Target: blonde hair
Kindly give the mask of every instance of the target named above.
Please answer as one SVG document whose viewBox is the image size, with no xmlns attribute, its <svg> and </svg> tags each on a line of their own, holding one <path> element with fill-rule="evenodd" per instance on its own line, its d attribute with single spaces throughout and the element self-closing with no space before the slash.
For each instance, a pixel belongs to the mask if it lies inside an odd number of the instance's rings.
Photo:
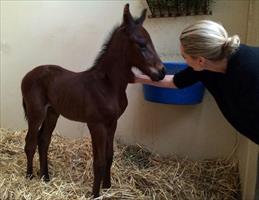
<svg viewBox="0 0 259 200">
<path fill-rule="evenodd" d="M 189 26 L 183 30 L 180 36 L 180 40 L 183 47 L 185 53 L 189 55 L 194 57 L 201 56 L 207 59 L 214 60 L 219 60 L 228 57 L 236 51 L 240 44 L 240 39 L 238 35 L 235 35 L 229 38 L 227 32 L 222 25 L 212 21 L 208 20 L 201 20 L 192 25 Z"/>
</svg>

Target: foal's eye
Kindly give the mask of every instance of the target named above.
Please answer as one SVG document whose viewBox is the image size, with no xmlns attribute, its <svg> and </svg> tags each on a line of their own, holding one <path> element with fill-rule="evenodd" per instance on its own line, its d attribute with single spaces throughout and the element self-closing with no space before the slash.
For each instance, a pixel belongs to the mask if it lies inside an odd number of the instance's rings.
<svg viewBox="0 0 259 200">
<path fill-rule="evenodd" d="M 144 43 L 138 43 L 139 46 L 142 51 L 146 50 L 146 44 Z"/>
</svg>

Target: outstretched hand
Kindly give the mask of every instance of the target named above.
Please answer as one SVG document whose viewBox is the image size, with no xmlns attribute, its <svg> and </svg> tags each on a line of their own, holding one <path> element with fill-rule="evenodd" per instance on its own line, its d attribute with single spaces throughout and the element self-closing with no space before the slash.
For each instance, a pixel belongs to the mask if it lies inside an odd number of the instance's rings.
<svg viewBox="0 0 259 200">
<path fill-rule="evenodd" d="M 150 78 L 149 76 L 142 74 L 134 74 L 135 76 L 134 83 L 146 83 L 153 82 Z"/>
<path fill-rule="evenodd" d="M 156 82 L 157 81 L 152 81 L 149 76 L 146 75 L 133 72 L 133 73 L 135 76 L 133 84 L 134 83 L 139 83 L 151 85 L 159 87 L 168 88 L 174 88 L 176 87 L 173 82 L 173 76 L 175 75 L 166 75 L 163 80 Z"/>
</svg>

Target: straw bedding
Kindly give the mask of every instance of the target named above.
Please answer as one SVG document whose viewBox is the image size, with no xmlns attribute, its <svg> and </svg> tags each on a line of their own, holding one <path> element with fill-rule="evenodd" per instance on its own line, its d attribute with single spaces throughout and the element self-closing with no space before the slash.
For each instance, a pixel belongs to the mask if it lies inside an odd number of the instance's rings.
<svg viewBox="0 0 259 200">
<path fill-rule="evenodd" d="M 193 200 L 216 199 L 236 199 L 239 193 L 237 188 L 239 188 L 237 162 L 233 161 L 227 161 L 223 159 L 214 160 L 194 161 L 178 158 L 174 156 L 166 157 L 162 157 L 152 153 L 141 146 L 128 146 L 116 143 L 114 159 L 112 170 L 112 188 L 107 190 L 101 190 L 101 197 L 98 199 L 132 199 L 137 200 L 156 199 L 154 200 L 173 199 L 182 200 L 189 199 Z M 56 134 L 53 136 L 51 145 L 49 151 L 49 168 L 51 181 L 45 184 L 36 174 L 39 170 L 39 164 L 37 152 L 35 155 L 34 162 L 34 172 L 36 176 L 31 180 L 25 179 L 26 161 L 25 153 L 23 149 L 24 145 L 25 131 L 16 132 L 4 129 L 0 129 L 0 200 L 10 199 L 21 200 L 47 200 L 51 199 L 60 200 L 82 200 L 91 199 L 91 189 L 93 180 L 92 167 L 92 152 L 90 139 L 86 137 L 82 139 L 74 140 L 64 138 Z"/>
</svg>

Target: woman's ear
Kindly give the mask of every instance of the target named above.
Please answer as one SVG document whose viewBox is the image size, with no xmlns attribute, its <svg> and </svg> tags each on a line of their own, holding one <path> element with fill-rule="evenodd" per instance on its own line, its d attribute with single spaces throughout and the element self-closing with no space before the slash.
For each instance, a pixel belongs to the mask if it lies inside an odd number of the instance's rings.
<svg viewBox="0 0 259 200">
<path fill-rule="evenodd" d="M 206 63 L 206 59 L 203 57 L 199 56 L 198 59 L 199 64 L 201 67 L 205 67 Z"/>
</svg>

